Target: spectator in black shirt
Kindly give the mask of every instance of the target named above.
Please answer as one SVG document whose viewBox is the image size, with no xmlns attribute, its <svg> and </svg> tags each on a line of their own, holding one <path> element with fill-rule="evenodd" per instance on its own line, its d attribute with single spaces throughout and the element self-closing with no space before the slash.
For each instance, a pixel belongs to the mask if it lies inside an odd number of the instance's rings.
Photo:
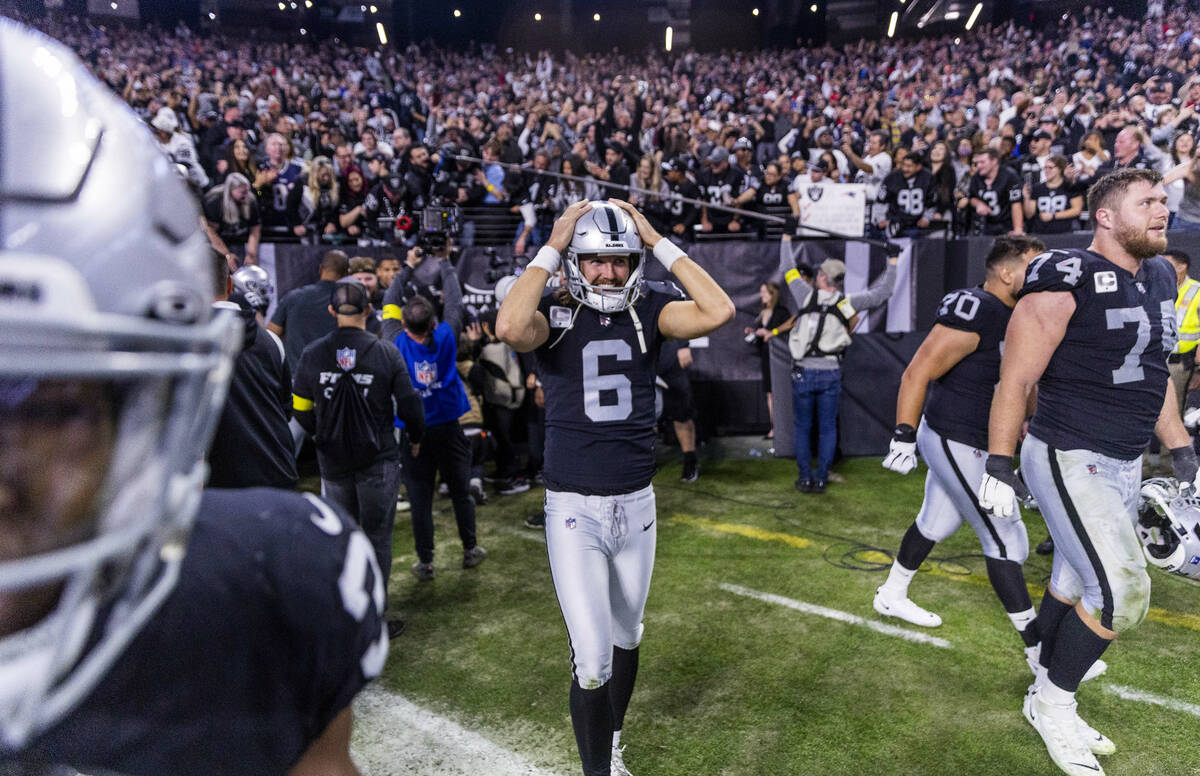
<svg viewBox="0 0 1200 776">
<path fill-rule="evenodd" d="M 631 175 L 629 167 L 624 163 L 624 148 L 619 143 L 611 142 L 605 150 L 605 163 L 604 167 L 592 162 L 586 162 L 588 172 L 600 181 L 616 185 L 612 187 L 607 187 L 601 182 L 601 197 L 626 197 L 627 193 L 625 188 L 616 188 L 615 186 L 627 187 L 629 183 Z"/>
<path fill-rule="evenodd" d="M 206 231 L 211 245 L 225 256 L 231 270 L 237 268 L 241 262 L 232 249 L 244 245 L 244 263 L 257 264 L 258 245 L 261 239 L 262 224 L 257 200 L 251 193 L 250 180 L 238 173 L 232 173 L 226 178 L 225 183 L 212 189 L 206 194 L 203 205 Z"/>
<path fill-rule="evenodd" d="M 297 473 L 289 422 L 291 399 L 291 377 L 284 359 L 284 349 L 281 341 L 257 322 L 255 310 L 241 294 L 233 292 L 227 263 L 218 251 L 213 250 L 218 282 L 217 303 L 243 319 L 243 345 L 235 360 L 224 408 L 208 454 L 210 470 L 208 486 L 220 488 L 273 487 L 291 490 L 297 485 Z"/>
<path fill-rule="evenodd" d="M 288 194 L 287 205 L 287 220 L 292 232 L 306 244 L 316 244 L 322 235 L 333 235 L 339 230 L 339 185 L 333 170 L 332 164 L 328 158 L 318 156 L 311 161 L 308 173 L 299 179 Z"/>
<path fill-rule="evenodd" d="M 740 191 L 743 175 L 741 170 L 729 164 L 729 153 L 724 147 L 716 147 L 709 153 L 708 160 L 710 166 L 699 174 L 697 182 L 703 196 L 710 204 L 728 207 L 734 206 L 735 192 Z M 705 206 L 701 210 L 701 232 L 736 232 L 741 230 L 740 221 L 731 214 L 723 210 L 711 210 Z"/>
<path fill-rule="evenodd" d="M 367 193 L 365 178 L 357 165 L 353 165 L 348 169 L 345 179 L 345 185 L 339 190 L 338 223 L 341 232 L 353 238 L 358 238 L 364 236 L 365 222 L 365 210 L 364 205 Z"/>
<path fill-rule="evenodd" d="M 789 186 L 787 182 L 783 177 L 779 164 L 775 162 L 768 162 L 764 169 L 762 185 L 757 188 L 754 208 L 760 212 L 774 212 L 778 215 L 785 215 L 790 212 L 788 200 Z M 768 224 L 764 221 L 760 221 L 758 225 L 760 233 L 760 238 L 765 238 L 765 229 Z"/>
<path fill-rule="evenodd" d="M 394 344 L 380 340 L 364 328 L 371 309 L 366 288 L 350 278 L 334 284 L 328 300 L 327 313 L 337 329 L 311 343 L 305 350 L 296 369 L 292 403 L 297 421 L 309 434 L 315 434 L 324 496 L 353 515 L 374 549 L 385 586 L 390 576 L 392 553 L 392 533 L 401 474 L 399 445 L 394 427 L 394 416 L 403 421 L 408 444 L 417 451 L 424 435 L 424 415 L 421 400 L 415 391 L 405 362 Z M 357 450 L 374 448 L 375 455 L 366 461 L 341 459 L 345 440 L 325 439 L 323 429 L 348 427 L 328 421 L 323 415 L 337 407 L 329 403 L 338 380 L 353 380 L 366 402 L 372 426 L 371 439 L 352 439 Z M 403 623 L 388 624 L 391 635 L 403 630 Z"/>
<path fill-rule="evenodd" d="M 1126 168 L 1143 169 L 1156 169 L 1155 163 L 1146 154 L 1144 150 L 1147 140 L 1142 130 L 1136 126 L 1125 126 L 1118 132 L 1113 143 L 1113 154 L 1111 159 L 1099 168 L 1096 174 L 1097 179 L 1112 171 Z"/>
<path fill-rule="evenodd" d="M 975 172 L 969 180 L 966 192 L 959 198 L 958 207 L 967 211 L 971 217 L 971 232 L 975 234 L 998 235 L 1007 233 L 1024 234 L 1024 219 L 1022 187 L 1019 177 L 1012 169 L 1000 164 L 1000 154 L 995 149 L 987 148 L 975 153 L 972 159 Z"/>
<path fill-rule="evenodd" d="M 1077 219 L 1083 210 L 1084 197 L 1082 191 L 1064 179 L 1068 162 L 1064 156 L 1051 156 L 1045 164 L 1045 182 L 1025 186 L 1023 207 L 1026 218 L 1030 224 L 1030 232 L 1039 234 L 1066 233 L 1075 229 Z"/>
<path fill-rule="evenodd" d="M 689 241 L 693 239 L 694 226 L 699 219 L 700 208 L 694 204 L 681 201 L 680 197 L 695 200 L 701 199 L 702 195 L 699 189 L 687 176 L 687 167 L 685 159 L 677 157 L 661 164 L 671 196 L 665 201 L 665 216 L 670 233 Z"/>
<path fill-rule="evenodd" d="M 898 169 L 888 174 L 880 185 L 878 199 L 887 204 L 886 219 L 876 225 L 892 236 L 919 237 L 925 234 L 930 227 L 936 197 L 933 177 L 924 167 L 924 159 L 922 154 L 914 152 L 905 156 Z"/>
</svg>

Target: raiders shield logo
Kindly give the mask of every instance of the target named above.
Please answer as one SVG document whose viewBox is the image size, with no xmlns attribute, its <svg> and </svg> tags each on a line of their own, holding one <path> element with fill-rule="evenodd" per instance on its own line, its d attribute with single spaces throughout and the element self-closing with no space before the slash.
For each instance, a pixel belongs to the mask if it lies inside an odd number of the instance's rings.
<svg viewBox="0 0 1200 776">
<path fill-rule="evenodd" d="M 612 325 L 612 318 L 606 315 L 601 315 L 599 320 L 600 324 L 604 327 L 608 327 Z"/>
<path fill-rule="evenodd" d="M 432 385 L 437 379 L 437 367 L 436 362 L 426 361 L 417 361 L 415 364 L 415 377 L 416 381 L 426 386 Z"/>
<path fill-rule="evenodd" d="M 336 349 L 336 360 L 339 368 L 345 371 L 349 371 L 355 368 L 356 362 L 356 350 L 352 348 Z"/>
<path fill-rule="evenodd" d="M 820 200 L 823 194 L 823 187 L 817 186 L 809 186 L 806 191 L 808 197 L 812 202 L 816 202 Z"/>
</svg>

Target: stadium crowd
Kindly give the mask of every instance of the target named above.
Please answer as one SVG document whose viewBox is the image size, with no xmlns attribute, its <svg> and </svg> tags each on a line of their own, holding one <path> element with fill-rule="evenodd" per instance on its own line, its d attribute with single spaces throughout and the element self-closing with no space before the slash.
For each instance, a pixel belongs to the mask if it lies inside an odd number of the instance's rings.
<svg viewBox="0 0 1200 776">
<path fill-rule="evenodd" d="M 376 52 L 332 40 L 279 43 L 254 42 L 225 31 L 198 33 L 181 26 L 172 33 L 70 22 L 42 23 L 47 32 L 68 44 L 145 119 L 203 197 L 214 246 L 254 259 L 261 239 L 389 243 L 411 237 L 416 215 L 430 202 L 525 211 L 513 245 L 520 254 L 543 242 L 555 215 L 575 199 L 627 194 L 662 231 L 690 240 L 696 231 L 760 234 L 758 219 L 676 200 L 695 197 L 715 206 L 794 215 L 803 189 L 832 182 L 865 182 L 881 201 L 866 212 L 869 229 L 919 237 L 941 227 L 962 233 L 1067 232 L 1080 224 L 1083 191 L 1101 169 L 1153 166 L 1163 172 L 1193 160 L 1200 99 L 1200 15 L 1179 6 L 1161 14 L 1158 5 L 1138 24 L 1092 7 L 1041 30 L 1007 25 L 918 40 L 884 40 L 783 51 L 582 54 L 480 49 L 454 52 L 428 45 Z M 1170 188 L 1173 228 L 1200 229 L 1200 178 L 1186 165 Z M 409 214 L 408 232 L 397 234 L 396 219 Z M 575 175 L 580 180 L 556 179 L 541 172 Z"/>
</svg>

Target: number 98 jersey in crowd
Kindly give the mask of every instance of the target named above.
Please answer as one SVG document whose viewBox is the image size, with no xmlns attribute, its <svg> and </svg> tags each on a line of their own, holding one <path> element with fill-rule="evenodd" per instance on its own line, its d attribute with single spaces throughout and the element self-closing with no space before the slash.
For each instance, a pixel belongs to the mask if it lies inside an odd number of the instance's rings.
<svg viewBox="0 0 1200 776">
<path fill-rule="evenodd" d="M 649 485 L 655 473 L 655 379 L 659 352 L 663 339 L 658 327 L 659 314 L 665 305 L 682 297 L 672 284 L 644 281 L 642 292 L 630 309 L 606 313 L 576 302 L 564 293 L 544 296 L 538 308 L 549 323 L 549 339 L 535 351 L 546 400 L 544 476 L 549 489 L 592 495 L 614 495 L 633 492 Z"/>
<path fill-rule="evenodd" d="M 20 762 L 64 764 L 88 773 L 100 771 L 125 776 L 243 774 L 285 774 L 371 678 L 379 674 L 387 654 L 387 635 L 383 625 L 384 587 L 370 543 L 348 518 L 318 497 L 265 489 L 205 491 L 175 588 L 90 693 L 60 721 L 22 747 Z M 16 755 L 0 748 L 0 772 L 8 773 L 5 762 Z"/>
<path fill-rule="evenodd" d="M 1166 360 L 1177 340 L 1174 306 L 1176 294 L 1175 272 L 1161 256 L 1143 260 L 1135 276 L 1091 250 L 1049 250 L 1030 261 L 1020 296 L 1046 291 L 1071 293 L 1077 305 L 1062 340 L 1040 380 L 1036 412 L 1030 424 L 1030 433 L 1059 450 L 1087 449 L 1121 460 L 1137 459 L 1148 442 L 1163 406 L 1168 378 Z"/>
</svg>

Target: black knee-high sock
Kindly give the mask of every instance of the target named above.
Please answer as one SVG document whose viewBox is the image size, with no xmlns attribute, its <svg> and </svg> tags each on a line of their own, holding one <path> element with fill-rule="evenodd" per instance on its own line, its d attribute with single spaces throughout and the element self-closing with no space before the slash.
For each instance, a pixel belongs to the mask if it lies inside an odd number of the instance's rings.
<svg viewBox="0 0 1200 776">
<path fill-rule="evenodd" d="M 985 557 L 985 563 L 990 582 L 1006 611 L 1010 613 L 1026 612 L 1032 608 L 1032 604 L 1025 581 L 1021 565 L 1015 561 Z M 1026 646 L 1033 646 L 1040 640 L 1037 619 L 1035 618 L 1020 634 Z"/>
<path fill-rule="evenodd" d="M 630 701 L 633 690 L 638 668 L 639 651 L 637 647 L 629 650 L 613 646 L 613 673 L 608 684 L 612 726 L 614 732 L 622 729 L 624 717 Z"/>
<path fill-rule="evenodd" d="M 1111 642 L 1092 631 L 1081 619 L 1073 607 L 1063 618 L 1059 624 L 1053 658 L 1048 673 L 1049 680 L 1055 685 L 1069 692 L 1075 692 L 1087 671 L 1104 652 Z"/>
<path fill-rule="evenodd" d="M 569 704 L 573 727 L 583 767 L 584 776 L 609 776 L 611 767 L 612 721 L 609 699 L 609 689 L 607 683 L 593 690 L 584 690 L 573 680 L 570 689 Z"/>
<path fill-rule="evenodd" d="M 1053 596 L 1048 587 L 1041 601 L 1037 618 L 1038 629 L 1041 638 L 1040 663 L 1042 667 L 1049 668 L 1056 646 L 1058 630 L 1063 619 L 1071 610 L 1073 605 L 1062 601 Z"/>
<path fill-rule="evenodd" d="M 903 538 L 897 554 L 897 561 L 905 568 L 911 571 L 917 570 L 928 556 L 936 543 L 922 535 L 915 522 L 909 528 Z"/>
</svg>

